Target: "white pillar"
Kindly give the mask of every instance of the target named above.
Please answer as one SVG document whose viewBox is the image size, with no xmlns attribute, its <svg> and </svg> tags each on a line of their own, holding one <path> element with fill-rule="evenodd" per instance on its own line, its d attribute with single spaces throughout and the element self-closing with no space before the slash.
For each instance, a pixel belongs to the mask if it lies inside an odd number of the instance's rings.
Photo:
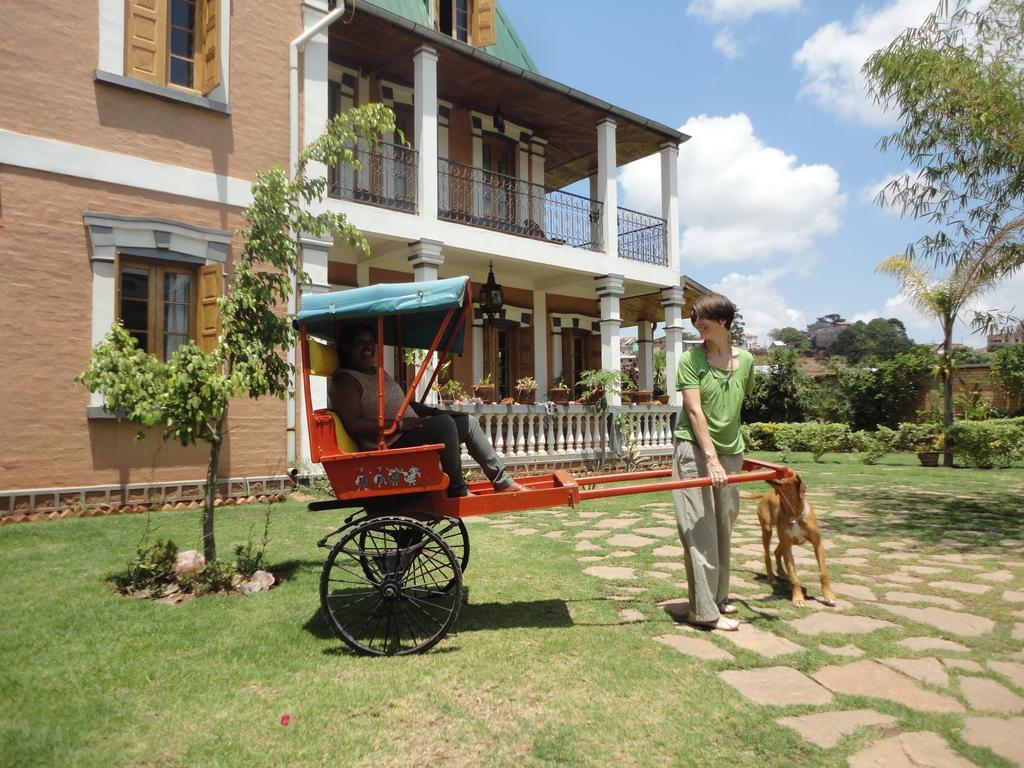
<svg viewBox="0 0 1024 768">
<path fill-rule="evenodd" d="M 326 28 L 309 39 L 303 48 L 303 88 L 302 93 L 303 115 L 303 147 L 307 146 L 324 132 L 329 115 L 328 92 L 328 32 Z M 303 20 L 305 28 L 310 28 L 322 19 L 326 14 L 326 9 L 303 4 Z M 326 176 L 326 166 L 320 163 L 311 163 L 307 168 L 307 177 L 314 178 Z"/>
<path fill-rule="evenodd" d="M 679 360 L 683 351 L 682 336 L 682 309 L 684 301 L 683 289 L 677 285 L 662 289 L 661 294 L 662 298 L 661 302 L 665 312 L 666 354 L 666 392 L 669 397 L 669 403 L 678 406 L 682 404 L 681 393 L 676 390 L 676 374 Z"/>
<path fill-rule="evenodd" d="M 94 226 L 89 228 L 93 242 L 93 253 L 91 258 L 92 274 L 92 329 L 91 338 L 93 347 L 102 342 L 111 329 L 116 317 L 116 275 L 115 271 L 116 253 L 112 234 L 97 236 Z M 90 393 L 89 408 L 102 409 L 104 405 L 104 396 L 98 392 Z M 102 238 L 103 244 L 96 242 Z"/>
<path fill-rule="evenodd" d="M 414 54 L 414 116 L 415 121 L 414 138 L 417 151 L 417 201 L 419 215 L 436 220 L 438 208 L 438 143 L 437 52 L 432 48 L 425 45 L 419 47 Z"/>
<path fill-rule="evenodd" d="M 360 262 L 356 264 L 356 281 L 357 287 L 366 287 L 370 285 L 370 278 L 369 276 L 370 266 L 368 262 Z"/>
<path fill-rule="evenodd" d="M 616 162 L 616 123 L 607 117 L 597 123 L 598 164 L 596 197 L 603 205 L 603 213 L 601 223 L 602 250 L 610 257 L 617 258 L 618 254 Z"/>
<path fill-rule="evenodd" d="M 621 367 L 620 358 L 620 329 L 621 325 L 620 308 L 620 297 L 624 293 L 623 276 L 611 274 L 597 278 L 597 294 L 600 305 L 601 352 L 602 368 L 619 372 Z M 617 393 L 606 397 L 609 405 L 621 405 L 621 399 Z"/>
<path fill-rule="evenodd" d="M 661 161 L 662 215 L 666 222 L 666 240 L 665 245 L 668 264 L 676 273 L 680 270 L 679 251 L 679 218 L 678 195 L 678 146 L 671 143 L 661 144 L 660 157 Z"/>
<path fill-rule="evenodd" d="M 638 353 L 639 385 L 640 389 L 653 390 L 653 373 L 654 369 L 653 360 L 653 333 L 651 321 L 641 318 L 638 322 Z"/>
<path fill-rule="evenodd" d="M 563 341 L 561 324 L 556 324 L 553 320 L 552 327 L 552 368 L 554 379 L 564 375 L 562 346 Z M 566 382 L 571 386 L 572 382 Z"/>
<path fill-rule="evenodd" d="M 413 269 L 415 282 L 433 281 L 438 279 L 439 268 L 444 262 L 444 257 L 441 251 L 443 243 L 433 240 L 423 239 L 409 244 L 410 251 L 408 261 Z M 418 400 L 427 394 L 423 401 L 429 403 L 436 403 L 438 399 L 434 392 L 427 392 L 425 384 L 433 374 L 435 359 L 425 370 L 423 383 L 417 388 L 416 396 Z"/>
<path fill-rule="evenodd" d="M 301 263 L 310 278 L 310 282 L 300 285 L 300 292 L 303 297 L 307 295 L 326 292 L 330 290 L 328 279 L 328 258 L 333 242 L 308 235 L 300 235 L 299 240 L 301 251 Z M 297 385 L 295 395 L 298 402 L 298 413 L 299 447 L 298 454 L 303 462 L 311 462 L 307 421 L 304 416 L 306 407 L 303 388 Z M 320 376 L 310 376 L 310 396 L 313 409 L 327 408 L 327 378 Z"/>
<path fill-rule="evenodd" d="M 534 377 L 537 383 L 537 400 L 546 399 L 549 387 L 548 372 L 547 332 L 548 325 L 547 318 L 546 292 L 542 291 L 533 291 L 533 309 L 532 322 L 534 366 Z"/>
</svg>

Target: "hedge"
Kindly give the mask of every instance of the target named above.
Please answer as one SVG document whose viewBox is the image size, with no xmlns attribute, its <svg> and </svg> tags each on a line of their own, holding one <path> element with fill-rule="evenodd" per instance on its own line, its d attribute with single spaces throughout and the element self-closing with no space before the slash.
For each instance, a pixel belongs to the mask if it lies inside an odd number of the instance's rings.
<svg viewBox="0 0 1024 768">
<path fill-rule="evenodd" d="M 1024 460 L 1024 417 L 1008 419 L 998 419 L 982 421 L 955 421 L 947 433 L 947 441 L 959 462 L 969 467 L 988 468 L 1008 468 L 1015 462 Z"/>
</svg>

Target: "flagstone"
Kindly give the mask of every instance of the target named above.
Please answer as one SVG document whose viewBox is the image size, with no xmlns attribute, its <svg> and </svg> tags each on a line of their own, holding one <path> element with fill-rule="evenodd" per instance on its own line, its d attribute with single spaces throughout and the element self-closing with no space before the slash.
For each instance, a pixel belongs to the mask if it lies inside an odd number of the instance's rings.
<svg viewBox="0 0 1024 768">
<path fill-rule="evenodd" d="M 849 543 L 857 543 L 863 541 L 862 537 L 845 534 L 840 534 L 833 536 L 834 540 Z"/>
<path fill-rule="evenodd" d="M 586 540 L 577 542 L 574 550 L 578 552 L 593 551 L 603 551 L 602 547 L 591 542 Z"/>
<path fill-rule="evenodd" d="M 609 556 L 616 558 L 625 558 L 634 556 L 636 554 L 632 551 L 626 550 L 617 550 L 610 553 Z"/>
<path fill-rule="evenodd" d="M 937 607 L 918 608 L 906 606 L 877 603 L 878 606 L 889 612 L 908 619 L 932 626 L 942 631 L 964 637 L 975 637 L 991 631 L 996 623 L 987 618 L 964 612 L 952 611 Z"/>
<path fill-rule="evenodd" d="M 610 546 L 621 547 L 640 547 L 655 544 L 656 540 L 639 536 L 632 534 L 617 534 L 609 537 L 606 541 Z"/>
<path fill-rule="evenodd" d="M 789 622 L 792 627 L 802 634 L 807 635 L 815 635 L 831 633 L 838 634 L 865 634 L 873 631 L 898 626 L 891 622 L 857 615 L 830 613 L 832 612 L 819 612 Z"/>
<path fill-rule="evenodd" d="M 646 592 L 648 588 L 641 586 L 620 586 L 622 585 L 616 587 L 620 592 L 634 594 L 634 595 Z"/>
<path fill-rule="evenodd" d="M 627 528 L 635 524 L 640 518 L 629 519 L 615 518 L 611 518 L 600 521 L 596 523 L 596 527 L 602 529 L 620 529 Z"/>
<path fill-rule="evenodd" d="M 842 737 L 863 727 L 877 727 L 888 729 L 898 726 L 898 720 L 893 716 L 882 714 L 870 709 L 859 709 L 831 712 L 812 713 L 807 715 L 786 717 L 776 719 L 777 723 L 792 728 L 806 740 L 823 749 L 829 749 L 838 745 Z"/>
<path fill-rule="evenodd" d="M 1024 712 L 1024 698 L 997 682 L 988 678 L 961 676 L 959 680 L 961 693 L 971 709 L 979 711 L 1013 713 Z"/>
<path fill-rule="evenodd" d="M 857 658 L 864 655 L 864 651 L 854 644 L 849 643 L 842 646 L 831 646 L 823 644 L 819 646 L 820 649 L 834 655 L 850 658 Z"/>
<path fill-rule="evenodd" d="M 593 510 L 581 510 L 576 513 L 578 517 L 583 518 L 589 518 L 587 519 L 602 517 L 606 514 L 605 512 Z"/>
<path fill-rule="evenodd" d="M 592 539 L 607 535 L 607 531 L 595 529 L 586 529 L 575 533 L 574 537 L 580 539 Z"/>
<path fill-rule="evenodd" d="M 904 565 L 899 567 L 899 570 L 905 572 L 923 575 L 933 575 L 945 573 L 948 573 L 949 569 L 944 567 L 917 565 Z"/>
<path fill-rule="evenodd" d="M 995 754 L 1018 766 L 1024 766 L 1024 738 L 1021 738 L 1021 733 L 1024 729 L 1024 716 L 1004 719 L 993 717 L 970 717 L 965 720 L 965 724 L 960 736 L 967 744 L 988 749 Z"/>
<path fill-rule="evenodd" d="M 631 608 L 627 608 L 620 611 L 620 616 L 622 620 L 628 623 L 633 623 L 642 622 L 645 620 L 645 616 L 643 612 L 637 609 Z"/>
<path fill-rule="evenodd" d="M 978 578 L 988 581 L 1000 583 L 1011 581 L 1014 579 L 1014 574 L 1002 568 L 1001 570 L 979 574 Z"/>
<path fill-rule="evenodd" d="M 970 649 L 963 645 L 949 640 L 938 638 L 923 636 L 911 637 L 899 641 L 900 644 L 916 651 L 933 650 L 968 653 Z"/>
<path fill-rule="evenodd" d="M 674 527 L 650 527 L 646 528 L 635 529 L 635 533 L 659 538 L 672 537 L 678 536 L 678 529 Z"/>
<path fill-rule="evenodd" d="M 941 687 L 949 687 L 950 681 L 948 673 L 937 658 L 930 657 L 911 659 L 890 657 L 879 659 L 881 663 L 920 681 Z"/>
<path fill-rule="evenodd" d="M 774 658 L 802 651 L 803 647 L 794 643 L 767 630 L 761 629 L 750 623 L 743 621 L 737 632 L 723 633 L 723 637 L 737 646 L 767 658 Z"/>
<path fill-rule="evenodd" d="M 685 550 L 681 546 L 666 545 L 652 549 L 652 554 L 659 557 L 681 557 L 685 554 Z"/>
<path fill-rule="evenodd" d="M 848 758 L 846 763 L 852 768 L 976 768 L 975 764 L 955 753 L 941 736 L 932 732 L 920 731 L 900 734 L 877 742 L 862 749 Z"/>
<path fill-rule="evenodd" d="M 848 611 L 854 609 L 854 605 L 848 601 L 841 598 L 835 599 L 832 603 L 828 603 L 819 595 L 807 592 L 805 587 L 805 608 L 816 611 L 826 610 L 829 611 Z"/>
<path fill-rule="evenodd" d="M 560 539 L 567 533 L 563 530 L 555 530 L 542 535 L 546 538 L 553 539 Z M 473 518 L 470 518 L 471 521 Z"/>
<path fill-rule="evenodd" d="M 917 577 L 911 576 L 909 574 L 899 573 L 891 573 L 878 578 L 883 579 L 887 581 L 905 584 L 912 584 L 921 583 L 923 580 Z"/>
<path fill-rule="evenodd" d="M 1015 623 L 1013 628 L 1011 631 L 1011 638 L 1017 640 L 1024 640 L 1024 623 Z"/>
<path fill-rule="evenodd" d="M 879 542 L 875 545 L 880 548 L 899 550 L 906 549 L 907 543 L 903 541 L 897 540 L 895 541 L 885 541 Z"/>
<path fill-rule="evenodd" d="M 667 502 L 659 502 L 655 503 L 648 503 L 641 505 L 641 508 L 660 509 L 674 509 L 674 504 Z"/>
<path fill-rule="evenodd" d="M 862 566 L 867 565 L 869 561 L 863 557 L 849 556 L 840 556 L 836 557 L 828 557 L 828 564 L 833 564 L 851 566 Z"/>
<path fill-rule="evenodd" d="M 655 562 L 653 565 L 654 568 L 665 571 L 677 571 L 685 569 L 685 564 L 680 562 Z"/>
<path fill-rule="evenodd" d="M 1011 612 L 1010 615 L 1017 618 L 1024 618 L 1024 610 L 1017 610 Z"/>
<path fill-rule="evenodd" d="M 979 584 L 967 582 L 949 581 L 930 582 L 931 587 L 956 591 L 974 595 L 978 595 L 986 593 L 991 589 L 990 585 Z"/>
<path fill-rule="evenodd" d="M 655 641 L 664 644 L 685 655 L 694 657 L 703 660 L 715 661 L 720 660 L 733 660 L 734 656 L 714 643 L 703 638 L 690 635 L 672 634 L 666 634 L 653 637 Z"/>
<path fill-rule="evenodd" d="M 646 571 L 644 575 L 650 577 L 665 580 L 672 579 L 672 574 L 664 572 L 656 571 Z"/>
<path fill-rule="evenodd" d="M 728 670 L 719 672 L 719 677 L 738 691 L 741 695 L 759 704 L 780 706 L 799 705 L 823 705 L 831 703 L 833 699 L 832 693 L 809 677 L 790 667 L 777 666 L 765 668 L 745 670 Z"/>
<path fill-rule="evenodd" d="M 1007 678 L 1015 685 L 1019 688 L 1024 689 L 1024 664 L 995 660 L 991 660 L 986 663 L 993 670 Z"/>
<path fill-rule="evenodd" d="M 604 555 L 593 555 L 589 556 L 582 556 L 576 558 L 577 562 L 591 562 L 600 561 L 606 559 Z"/>
<path fill-rule="evenodd" d="M 979 663 L 975 661 L 967 659 L 949 658 L 944 658 L 940 659 L 947 668 L 964 671 L 982 673 L 983 669 Z"/>
<path fill-rule="evenodd" d="M 915 561 L 919 559 L 919 554 L 912 552 L 890 552 L 883 554 L 877 555 L 877 558 L 881 560 L 894 561 Z"/>
<path fill-rule="evenodd" d="M 684 598 L 673 598 L 668 600 L 662 601 L 656 604 L 661 608 L 678 622 L 686 623 L 690 608 L 688 600 Z"/>
<path fill-rule="evenodd" d="M 518 536 L 526 536 L 534 534 L 538 532 L 538 529 L 532 528 L 526 527 L 528 528 L 520 528 L 512 530 L 511 533 Z"/>
<path fill-rule="evenodd" d="M 832 583 L 833 591 L 837 594 L 855 599 L 867 601 L 876 601 L 877 597 L 871 589 L 865 586 L 839 583 Z"/>
<path fill-rule="evenodd" d="M 584 569 L 584 573 L 603 579 L 616 580 L 631 580 L 635 578 L 635 568 L 627 567 L 605 566 L 592 566 Z"/>
<path fill-rule="evenodd" d="M 1003 592 L 1002 598 L 1009 602 L 1024 602 L 1024 591 L 1012 591 L 1008 590 Z"/>
<path fill-rule="evenodd" d="M 908 678 L 873 660 L 862 660 L 843 665 L 825 666 L 810 676 L 819 683 L 835 693 L 881 699 L 894 702 L 919 711 L 932 712 L 962 712 L 964 708 L 959 701 L 948 696 L 925 690 Z"/>
<path fill-rule="evenodd" d="M 909 592 L 895 591 L 887 592 L 884 599 L 889 602 L 898 603 L 929 603 L 951 609 L 959 609 L 964 608 L 962 604 L 956 600 L 951 598 L 933 595 Z"/>
<path fill-rule="evenodd" d="M 862 547 L 856 547 L 845 550 L 845 555 L 862 556 L 870 556 L 875 554 L 875 550 L 870 548 Z"/>
</svg>

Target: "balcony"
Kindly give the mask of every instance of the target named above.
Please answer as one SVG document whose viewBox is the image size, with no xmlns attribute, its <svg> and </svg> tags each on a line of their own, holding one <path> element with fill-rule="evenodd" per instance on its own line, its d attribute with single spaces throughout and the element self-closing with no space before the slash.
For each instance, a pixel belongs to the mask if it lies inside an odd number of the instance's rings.
<svg viewBox="0 0 1024 768">
<path fill-rule="evenodd" d="M 600 238 L 603 203 L 561 190 L 551 189 L 512 177 L 449 160 L 439 159 L 438 182 L 438 218 L 530 238 L 596 251 L 604 250 Z M 618 254 L 620 258 L 661 266 L 668 266 L 664 219 L 623 208 L 617 210 Z"/>
<path fill-rule="evenodd" d="M 560 190 L 553 190 L 508 176 L 453 161 L 438 159 L 438 215 L 441 219 L 531 238 L 592 250 L 601 250 L 598 225 L 602 209 L 600 202 Z"/>
<path fill-rule="evenodd" d="M 331 170 L 329 181 L 329 196 L 406 212 L 417 212 L 416 192 L 417 182 L 417 150 L 393 144 L 383 143 L 374 150 L 361 146 L 353 147 L 353 154 L 361 167 L 340 166 Z"/>
</svg>

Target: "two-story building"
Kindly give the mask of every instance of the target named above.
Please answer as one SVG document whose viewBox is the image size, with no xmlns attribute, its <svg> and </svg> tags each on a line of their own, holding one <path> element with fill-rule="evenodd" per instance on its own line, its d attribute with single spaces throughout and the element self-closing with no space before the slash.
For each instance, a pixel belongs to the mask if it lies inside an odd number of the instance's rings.
<svg viewBox="0 0 1024 768">
<path fill-rule="evenodd" d="M 370 284 L 469 275 L 477 293 L 490 274 L 504 287 L 501 311 L 472 317 L 471 343 L 452 371 L 467 389 L 488 372 L 504 396 L 523 375 L 536 378 L 541 400 L 556 376 L 573 382 L 583 368 L 619 368 L 619 328 L 637 326 L 640 375 L 650 385 L 654 323 L 664 323 L 669 371 L 681 351 L 681 321 L 700 286 L 680 276 L 676 168 L 682 133 L 540 75 L 495 0 L 383 0 L 351 2 L 251 3 L 226 0 L 93 0 L 48 10 L 38 3 L 18 3 L 6 13 L 0 124 L 0 253 L 2 257 L 4 433 L 10 438 L 0 468 L 0 512 L 133 496 L 125 490 L 161 493 L 204 477 L 205 450 L 162 443 L 156 434 L 138 442 L 134 426 L 115 419 L 75 381 L 95 343 L 119 320 L 151 354 L 164 359 L 188 338 L 212 344 L 210 310 L 240 245 L 237 233 L 257 170 L 275 165 L 290 167 L 302 145 L 318 136 L 330 115 L 357 105 L 381 101 L 393 109 L 406 144 L 391 136 L 380 148 L 356 147 L 362 169 L 328 169 L 331 192 L 324 205 L 345 213 L 364 233 L 372 247 L 368 256 L 337 242 L 302 238 L 303 266 L 312 279 L 298 295 Z M 235 479 L 280 478 L 307 453 L 300 402 L 266 400 L 234 403 L 220 473 Z M 661 215 L 630 211 L 617 205 L 616 169 L 653 153 L 661 156 Z M 505 452 L 555 453 L 558 446 L 521 440 Z M 655 430 L 664 443 L 665 420 Z"/>
</svg>

